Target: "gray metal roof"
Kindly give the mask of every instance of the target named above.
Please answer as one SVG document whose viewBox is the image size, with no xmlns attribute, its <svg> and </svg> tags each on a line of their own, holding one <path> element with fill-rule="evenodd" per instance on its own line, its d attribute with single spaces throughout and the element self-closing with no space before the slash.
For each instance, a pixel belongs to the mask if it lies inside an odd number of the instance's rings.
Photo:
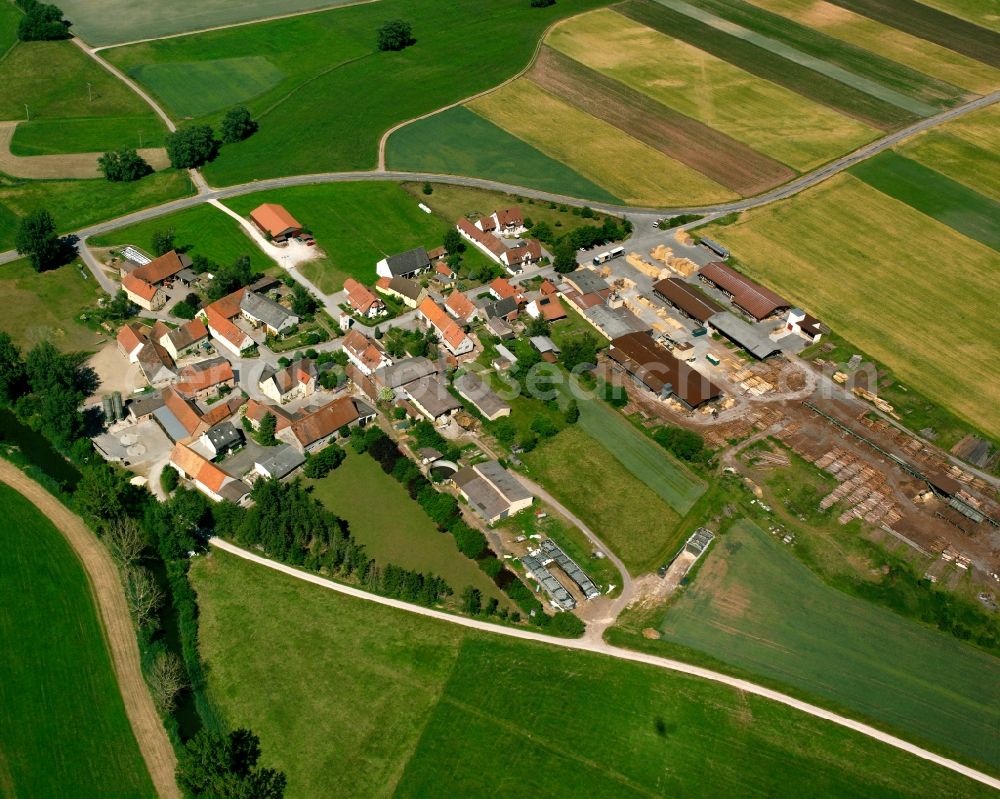
<svg viewBox="0 0 1000 799">
<path fill-rule="evenodd" d="M 542 554 L 556 563 L 562 570 L 580 589 L 588 600 L 600 596 L 600 590 L 597 586 L 575 561 L 570 558 L 552 539 L 546 539 L 541 542 L 540 547 Z"/>
<path fill-rule="evenodd" d="M 142 396 L 141 398 L 133 399 L 128 403 L 129 412 L 138 417 L 152 413 L 159 408 L 163 406 L 164 402 L 162 392 L 156 392 L 151 394 Z"/>
<path fill-rule="evenodd" d="M 408 384 L 405 389 L 410 399 L 433 417 L 437 418 L 454 410 L 460 409 L 462 405 L 448 390 L 444 383 L 435 376 L 422 379 Z"/>
<path fill-rule="evenodd" d="M 778 345 L 760 328 L 750 324 L 728 312 L 722 312 L 712 316 L 707 320 L 707 324 L 757 358 L 763 359 L 781 351 Z"/>
<path fill-rule="evenodd" d="M 474 510 L 488 522 L 498 517 L 509 508 L 509 504 L 504 498 L 488 481 L 484 479 L 471 467 L 465 467 L 452 475 L 452 479 L 464 495 Z"/>
<path fill-rule="evenodd" d="M 596 326 L 600 328 L 612 340 L 631 333 L 648 331 L 651 327 L 632 312 L 623 306 L 614 310 L 605 304 L 591 306 L 582 313 Z"/>
<path fill-rule="evenodd" d="M 259 467 L 275 478 L 283 477 L 305 462 L 305 456 L 289 444 L 269 453 L 255 461 L 255 467 Z"/>
<path fill-rule="evenodd" d="M 374 374 L 379 383 L 390 388 L 395 388 L 439 372 L 438 367 L 426 357 L 415 357 L 398 361 L 390 365 L 377 369 Z"/>
<path fill-rule="evenodd" d="M 522 564 L 531 577 L 538 581 L 552 600 L 554 604 L 566 610 L 571 610 L 576 606 L 576 602 L 570 593 L 546 567 L 540 559 L 530 555 L 526 555 L 521 558 Z"/>
<path fill-rule="evenodd" d="M 477 464 L 472 468 L 491 484 L 495 490 L 499 493 L 510 503 L 530 498 L 533 496 L 521 483 L 496 460 L 490 460 Z"/>
<path fill-rule="evenodd" d="M 238 502 L 245 496 L 250 493 L 250 487 L 244 482 L 238 479 L 234 479 L 223 484 L 218 493 L 222 498 L 231 502 Z"/>
<path fill-rule="evenodd" d="M 470 402 L 485 416 L 490 419 L 505 410 L 509 411 L 511 406 L 505 402 L 476 374 L 468 372 L 456 377 L 453 384 L 459 394 Z"/>
<path fill-rule="evenodd" d="M 270 299 L 262 295 L 248 291 L 243 294 L 240 303 L 240 309 L 253 318 L 274 329 L 278 329 L 290 319 L 299 319 L 294 313 Z"/>
<path fill-rule="evenodd" d="M 496 347 L 497 354 L 512 364 L 517 363 L 517 358 L 515 354 L 505 346 L 499 343 Z"/>
<path fill-rule="evenodd" d="M 599 275 L 594 271 L 589 269 L 583 268 L 564 275 L 564 279 L 572 285 L 574 285 L 581 294 L 598 293 L 610 288 L 609 284 Z"/>
<path fill-rule="evenodd" d="M 560 351 L 559 347 L 547 336 L 532 336 L 529 339 L 533 347 L 540 353 L 552 352 L 558 354 Z"/>
<path fill-rule="evenodd" d="M 420 247 L 398 254 L 389 256 L 385 259 L 390 272 L 394 276 L 402 276 L 426 269 L 430 267 L 430 260 L 424 247 Z"/>
<path fill-rule="evenodd" d="M 189 433 L 169 408 L 162 404 L 160 407 L 153 411 L 153 415 L 163 428 L 170 439 L 176 442 L 177 441 L 188 438 Z"/>
</svg>

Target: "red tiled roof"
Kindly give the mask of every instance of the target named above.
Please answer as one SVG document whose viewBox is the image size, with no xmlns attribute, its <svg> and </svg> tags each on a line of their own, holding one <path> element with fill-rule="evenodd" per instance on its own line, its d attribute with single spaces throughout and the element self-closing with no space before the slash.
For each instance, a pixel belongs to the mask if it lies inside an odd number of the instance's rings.
<svg viewBox="0 0 1000 799">
<path fill-rule="evenodd" d="M 374 371 L 381 364 L 384 352 L 380 345 L 355 329 L 351 329 L 344 338 L 342 342 L 342 347 L 353 355 L 369 369 Z"/>
<path fill-rule="evenodd" d="M 446 308 L 452 311 L 456 317 L 466 322 L 476 310 L 475 305 L 462 293 L 458 291 L 453 291 L 448 297 L 445 302 Z"/>
<path fill-rule="evenodd" d="M 129 292 L 148 301 L 152 301 L 158 288 L 139 278 L 133 272 L 126 275 L 122 279 L 121 284 L 124 289 Z"/>
<path fill-rule="evenodd" d="M 566 312 L 559 300 L 554 298 L 541 298 L 536 300 L 536 304 L 546 321 L 557 321 L 566 318 Z"/>
<path fill-rule="evenodd" d="M 276 418 L 276 431 L 282 430 L 290 426 L 294 418 L 280 407 L 274 406 L 252 399 L 248 401 L 244 415 L 253 422 L 259 423 L 268 412 L 272 413 Z"/>
<path fill-rule="evenodd" d="M 171 251 L 132 271 L 131 275 L 154 285 L 176 274 L 187 266 L 189 262 L 175 251 Z"/>
<path fill-rule="evenodd" d="M 178 374 L 178 380 L 174 385 L 175 390 L 182 395 L 190 396 L 216 385 L 229 382 L 234 380 L 234 374 L 231 363 L 221 357 L 205 364 L 193 364 L 182 369 Z"/>
<path fill-rule="evenodd" d="M 204 310 L 206 314 L 211 311 L 227 319 L 232 319 L 241 313 L 240 306 L 246 288 L 240 288 L 230 294 L 225 296 L 205 307 Z"/>
<path fill-rule="evenodd" d="M 343 287 L 347 294 L 348 304 L 357 311 L 363 314 L 367 314 L 373 305 L 382 303 L 371 291 L 356 280 L 352 278 L 348 278 L 344 283 Z"/>
<path fill-rule="evenodd" d="M 458 348 L 466 337 L 464 332 L 433 299 L 427 297 L 420 306 L 419 310 L 436 330 L 441 338 L 454 349 Z"/>
<path fill-rule="evenodd" d="M 117 342 L 126 352 L 131 353 L 138 347 L 142 346 L 145 342 L 139 332 L 140 327 L 136 322 L 128 325 L 124 325 L 119 331 L 117 337 Z"/>
<path fill-rule="evenodd" d="M 380 289 L 387 289 L 391 282 L 391 278 L 383 276 L 377 280 L 375 285 Z"/>
<path fill-rule="evenodd" d="M 547 279 L 544 279 L 540 287 L 540 290 L 543 295 L 553 295 L 557 293 L 557 288 L 552 282 Z"/>
<path fill-rule="evenodd" d="M 756 283 L 722 262 L 711 262 L 698 271 L 700 276 L 723 289 L 733 297 L 733 302 L 759 320 L 767 317 L 780 308 L 790 307 L 790 303 L 785 299 L 771 290 Z"/>
<path fill-rule="evenodd" d="M 501 299 L 505 299 L 509 297 L 515 297 L 518 293 L 516 288 L 506 279 L 502 277 L 496 277 L 487 287 L 494 292 Z"/>
<path fill-rule="evenodd" d="M 500 226 L 504 227 L 509 226 L 520 226 L 523 221 L 523 216 L 519 206 L 512 207 L 498 210 L 494 214 L 498 221 Z"/>
<path fill-rule="evenodd" d="M 453 277 L 455 273 L 453 269 L 444 262 L 438 262 L 435 267 L 435 271 L 440 274 L 444 276 L 449 278 Z"/>
<path fill-rule="evenodd" d="M 291 229 L 302 229 L 300 225 L 283 206 L 276 204 L 270 204 L 264 203 L 251 212 L 251 219 L 272 236 L 277 236 Z"/>
<path fill-rule="evenodd" d="M 225 339 L 235 347 L 242 349 L 249 345 L 245 343 L 252 339 L 229 319 L 222 316 L 210 308 L 205 310 L 209 326 L 215 334 Z"/>
<path fill-rule="evenodd" d="M 340 397 L 323 406 L 317 410 L 293 422 L 291 426 L 292 432 L 296 439 L 305 447 L 323 438 L 332 434 L 344 426 L 358 419 L 358 413 L 353 401 L 350 397 Z"/>
<path fill-rule="evenodd" d="M 163 391 L 164 404 L 174 415 L 189 435 L 194 435 L 202 421 L 201 417 L 181 395 L 173 387 L 169 387 Z"/>
</svg>

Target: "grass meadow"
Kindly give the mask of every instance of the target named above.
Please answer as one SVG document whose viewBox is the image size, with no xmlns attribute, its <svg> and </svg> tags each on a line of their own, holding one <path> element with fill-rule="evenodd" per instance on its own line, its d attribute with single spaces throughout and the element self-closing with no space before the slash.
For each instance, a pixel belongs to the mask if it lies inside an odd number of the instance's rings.
<svg viewBox="0 0 1000 799">
<path fill-rule="evenodd" d="M 287 798 L 529 795 L 552 798 L 582 792 L 597 799 L 662 795 L 728 795 L 747 792 L 771 796 L 827 795 L 960 797 L 988 795 L 985 788 L 905 754 L 778 705 L 702 681 L 604 657 L 494 637 L 337 595 L 217 551 L 193 564 L 192 578 L 199 596 L 201 653 L 207 662 L 209 691 L 230 725 L 249 725 L 260 735 L 266 762 L 288 773 Z"/>
<path fill-rule="evenodd" d="M 564 505 L 587 524 L 590 528 L 623 562 L 631 574 L 638 575 L 655 569 L 677 549 L 677 529 L 682 517 L 661 496 L 630 471 L 608 450 L 583 430 L 583 407 L 579 424 L 565 429 L 522 457 L 529 476 L 541 483 Z"/>
<path fill-rule="evenodd" d="M 671 157 L 630 136 L 625 132 L 565 102 L 530 80 L 520 79 L 472 102 L 470 106 L 474 111 L 553 158 L 564 163 L 632 205 L 651 206 L 720 202 L 736 198 L 735 193 Z"/>
<path fill-rule="evenodd" d="M 669 107 L 714 128 L 799 171 L 808 170 L 876 137 L 875 130 L 780 86 L 750 74 L 713 55 L 610 10 L 599 10 L 568 20 L 552 30 L 545 42 L 560 52 L 647 95 Z M 667 11 L 658 5 L 654 11 Z"/>
<path fill-rule="evenodd" d="M 978 0 L 924 0 L 925 4 L 950 14 L 960 17 L 985 28 L 1000 32 L 1000 10 L 987 3 L 983 3 Z"/>
<path fill-rule="evenodd" d="M 374 458 L 349 452 L 347 459 L 324 479 L 307 481 L 313 487 L 313 495 L 334 513 L 346 520 L 355 539 L 364 544 L 367 552 L 381 565 L 394 564 L 405 568 L 438 575 L 447 580 L 458 596 L 466 586 L 471 585 L 483 592 L 484 596 L 495 597 L 503 603 L 503 594 L 476 564 L 458 551 L 452 535 L 438 531 L 435 525 L 393 477 L 385 474 Z"/>
<path fill-rule="evenodd" d="M 971 113 L 911 139 L 897 148 L 898 152 L 962 183 L 995 200 L 1000 200 L 1000 138 L 996 135 L 1000 125 L 1000 107 L 994 105 Z"/>
<path fill-rule="evenodd" d="M 18 123 L 10 147 L 13 155 L 26 156 L 62 154 L 67 151 L 67 142 L 71 141 L 73 150 L 81 152 L 102 152 L 123 147 L 138 148 L 163 147 L 167 131 L 157 116 L 151 114 L 144 116 L 62 118 L 45 118 Z"/>
<path fill-rule="evenodd" d="M 206 0 L 197 4 L 169 5 L 132 0 L 63 0 L 62 7 L 73 23 L 73 32 L 91 45 L 105 45 L 163 36 L 224 25 L 231 25 L 271 16 L 339 5 L 351 0 L 250 0 L 235 4 L 226 0 Z"/>
<path fill-rule="evenodd" d="M 175 245 L 191 255 L 202 255 L 219 264 L 230 264 L 243 255 L 249 256 L 253 265 L 260 270 L 274 266 L 274 262 L 264 254 L 236 222 L 220 210 L 206 203 L 164 216 L 118 229 L 87 240 L 92 247 L 116 247 L 131 244 L 151 253 L 154 232 L 173 229 L 175 238 Z"/>
<path fill-rule="evenodd" d="M 376 263 L 386 256 L 419 246 L 429 249 L 440 245 L 444 234 L 453 222 L 435 214 L 426 214 L 418 208 L 418 200 L 396 183 L 384 182 L 354 182 L 295 187 L 261 192 L 228 199 L 225 204 L 244 216 L 263 202 L 281 203 L 316 236 L 317 244 L 327 254 L 325 259 L 304 265 L 303 272 L 325 292 L 340 291 L 345 278 L 353 277 L 369 285 L 376 280 Z M 467 255 L 471 259 L 485 258 L 469 248 Z"/>
<path fill-rule="evenodd" d="M 79 181 L 64 180 L 26 181 L 0 176 L 0 249 L 13 248 L 18 218 L 36 209 L 44 208 L 50 211 L 60 232 L 69 232 L 100 221 L 117 217 L 148 207 L 193 194 L 194 190 L 186 172 L 169 170 L 151 175 L 136 183 L 111 183 L 102 179 Z"/>
<path fill-rule="evenodd" d="M 750 0 L 755 5 L 810 27 L 826 35 L 887 58 L 976 93 L 985 94 L 1000 85 L 1000 70 L 924 39 L 906 33 L 825 0 Z"/>
<path fill-rule="evenodd" d="M 4 795 L 38 798 L 63 797 L 69 792 L 75 797 L 150 797 L 155 792 L 127 717 L 87 578 L 72 549 L 59 532 L 31 503 L 5 484 L 0 484 L 0 505 L 5 509 L 0 529 L 0 593 L 4 598 L 0 619 L 0 743 L 0 789 Z"/>
<path fill-rule="evenodd" d="M 721 660 L 794 686 L 946 748 L 1000 769 L 1000 758 L 993 733 L 1000 721 L 1000 709 L 985 698 L 994 695 L 1000 675 L 1000 660 L 962 642 L 827 586 L 780 543 L 751 522 L 739 521 L 713 547 L 693 583 L 671 605 L 659 629 L 665 640 L 701 651 Z"/>
<path fill-rule="evenodd" d="M 403 169 L 441 174 L 458 174 L 484 178 L 559 194 L 618 204 L 623 201 L 567 165 L 553 158 L 463 106 L 459 106 L 405 126 L 390 137 L 387 146 L 387 166 L 391 169 Z"/>
<path fill-rule="evenodd" d="M 383 133 L 394 125 L 490 89 L 527 65 L 544 30 L 561 17 L 603 4 L 607 0 L 580 0 L 537 9 L 520 0 L 499 0 L 468 13 L 457 13 L 447 0 L 382 0 L 310 15 L 108 50 L 104 55 L 128 72 L 155 64 L 185 64 L 264 55 L 271 65 L 286 76 L 279 84 L 246 102 L 260 122 L 260 130 L 247 141 L 224 148 L 218 159 L 207 168 L 206 177 L 215 186 L 280 175 L 371 168 L 376 164 L 378 143 Z M 417 43 L 401 52 L 378 52 L 375 31 L 384 20 L 398 17 L 411 21 Z M 210 66 L 202 79 L 189 82 L 189 93 L 215 92 Z"/>
<path fill-rule="evenodd" d="M 891 368 L 901 385 L 908 384 L 995 438 L 1000 434 L 1000 406 L 982 399 L 1000 393 L 1000 354 L 990 343 L 1000 340 L 1000 321 L 994 313 L 997 253 L 849 175 L 838 176 L 789 200 L 745 215 L 732 226 L 705 228 L 705 234 L 726 243 L 750 275 L 776 287 L 870 355 Z M 868 300 L 875 295 L 881 299 L 874 307 Z"/>
<path fill-rule="evenodd" d="M 39 273 L 34 270 L 25 258 L 0 267 L 0 295 L 4 302 L 4 310 L 0 317 L 0 329 L 10 335 L 22 350 L 26 350 L 43 341 L 49 341 L 65 351 L 95 351 L 104 338 L 78 320 L 82 307 L 94 304 L 104 293 L 79 260 L 58 268 Z"/>
<path fill-rule="evenodd" d="M 1000 251 L 1000 202 L 985 196 L 929 167 L 891 151 L 886 151 L 851 168 L 851 174 L 884 193 L 947 225 L 958 232 L 995 250 Z"/>
</svg>

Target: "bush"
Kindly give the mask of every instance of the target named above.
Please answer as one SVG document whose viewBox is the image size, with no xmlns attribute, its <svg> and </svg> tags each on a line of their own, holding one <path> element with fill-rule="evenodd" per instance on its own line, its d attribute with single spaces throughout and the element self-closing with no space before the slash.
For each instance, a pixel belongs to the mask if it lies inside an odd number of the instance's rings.
<svg viewBox="0 0 1000 799">
<path fill-rule="evenodd" d="M 72 35 L 69 30 L 70 22 L 64 19 L 62 10 L 57 6 L 50 4 L 40 3 L 35 0 L 17 0 L 17 5 L 25 12 L 25 16 L 19 22 L 17 34 L 19 41 L 43 41 L 69 39 Z"/>
<path fill-rule="evenodd" d="M 99 169 L 107 180 L 111 182 L 131 182 L 139 179 L 153 172 L 149 164 L 139 155 L 135 149 L 123 148 L 119 150 L 106 152 L 98 158 Z"/>
<path fill-rule="evenodd" d="M 336 444 L 331 443 L 318 452 L 309 456 L 303 471 L 306 477 L 318 479 L 324 477 L 341 464 L 346 456 L 346 452 Z"/>
<path fill-rule="evenodd" d="M 556 0 L 530 0 L 530 6 L 533 8 L 542 8 L 551 6 L 555 4 Z"/>
<path fill-rule="evenodd" d="M 177 487 L 179 483 L 179 476 L 176 470 L 168 466 L 163 468 L 160 477 L 160 484 L 162 489 L 168 494 L 174 491 Z"/>
<path fill-rule="evenodd" d="M 458 548 L 462 554 L 471 559 L 478 559 L 488 550 L 488 544 L 486 538 L 478 529 L 472 527 L 458 517 L 451 524 L 449 529 L 455 539 Z"/>
<path fill-rule="evenodd" d="M 198 167 L 215 157 L 219 144 L 211 127 L 207 125 L 190 125 L 168 134 L 166 141 L 166 149 L 171 164 L 174 168 L 185 169 Z"/>
<path fill-rule="evenodd" d="M 171 312 L 174 316 L 182 319 L 189 320 L 194 319 L 198 310 L 185 300 L 181 300 L 172 307 Z"/>
<path fill-rule="evenodd" d="M 410 23 L 398 19 L 384 22 L 377 31 L 377 46 L 380 51 L 399 51 L 415 43 Z"/>
<path fill-rule="evenodd" d="M 705 456 L 704 440 L 698 433 L 680 428 L 670 427 L 664 427 L 657 429 L 653 434 L 653 438 L 663 447 L 681 459 L 687 461 L 701 460 Z"/>
<path fill-rule="evenodd" d="M 220 130 L 223 143 L 230 144 L 244 140 L 257 131 L 258 125 L 247 108 L 243 106 L 237 106 L 226 113 L 221 123 Z"/>
</svg>

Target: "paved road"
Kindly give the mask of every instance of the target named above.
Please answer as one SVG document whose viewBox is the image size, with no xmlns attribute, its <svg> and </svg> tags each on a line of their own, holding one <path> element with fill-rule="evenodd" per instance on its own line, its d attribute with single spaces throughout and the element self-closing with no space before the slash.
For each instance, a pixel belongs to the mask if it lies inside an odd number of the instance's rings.
<svg viewBox="0 0 1000 799">
<path fill-rule="evenodd" d="M 157 794 L 164 799 L 180 799 L 181 794 L 175 782 L 176 757 L 162 722 L 155 708 L 142 673 L 136 635 L 116 565 L 105 547 L 82 521 L 37 483 L 7 461 L 0 460 L 0 480 L 15 489 L 39 509 L 66 538 L 85 569 L 99 615 L 127 715 Z"/>
<path fill-rule="evenodd" d="M 217 538 L 210 540 L 212 546 L 242 558 L 301 580 L 356 598 L 483 632 L 536 642 L 567 649 L 589 652 L 648 665 L 712 681 L 777 702 L 809 715 L 834 723 L 948 769 L 1000 791 L 1000 781 L 989 775 L 910 743 L 871 726 L 754 683 L 683 662 L 612 646 L 604 642 L 587 639 L 560 639 L 518 628 L 500 626 L 435 610 L 372 594 L 353 587 L 340 584 L 263 557 Z"/>
<path fill-rule="evenodd" d="M 580 206 L 586 203 L 576 198 L 480 178 L 430 173 L 383 170 L 319 173 L 260 180 L 219 189 L 206 188 L 199 194 L 142 210 L 75 231 L 81 237 L 103 234 L 121 227 L 156 218 L 215 199 L 220 200 L 259 191 L 293 186 L 356 181 L 427 181 L 500 191 L 541 200 Z M 787 198 L 895 145 L 907 137 L 1000 101 L 1000 90 L 925 119 L 865 146 L 816 170 L 775 189 L 755 197 L 715 206 L 676 208 L 639 208 L 589 202 L 594 209 L 611 214 L 625 215 L 638 225 L 649 224 L 656 217 L 686 212 L 703 214 L 710 218 L 727 213 L 752 209 Z M 19 257 L 14 251 L 0 253 L 0 264 L 11 262 Z"/>
</svg>

